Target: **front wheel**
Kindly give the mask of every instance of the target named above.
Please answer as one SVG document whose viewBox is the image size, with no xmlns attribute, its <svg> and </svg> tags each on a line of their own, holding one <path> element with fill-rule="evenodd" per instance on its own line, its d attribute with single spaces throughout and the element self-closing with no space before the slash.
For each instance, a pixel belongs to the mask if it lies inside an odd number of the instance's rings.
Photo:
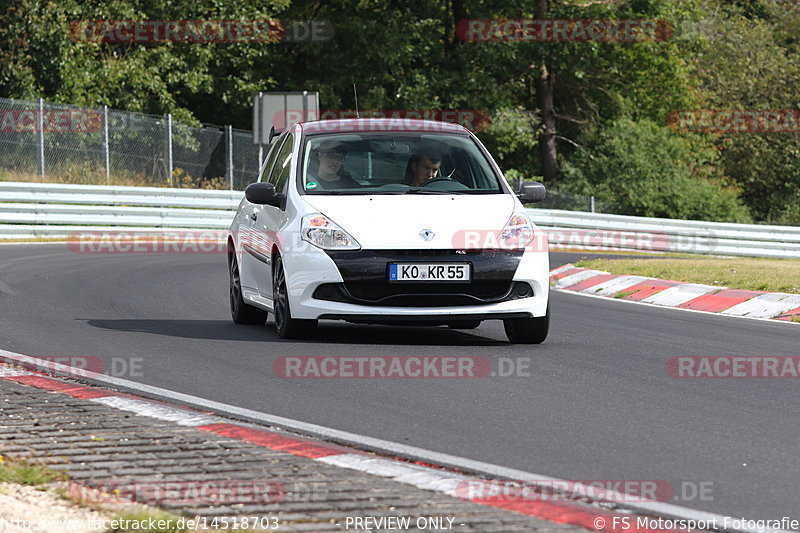
<svg viewBox="0 0 800 533">
<path fill-rule="evenodd" d="M 516 318 L 504 320 L 504 328 L 509 341 L 516 344 L 540 344 L 545 341 L 548 335 L 550 319 L 550 305 L 548 301 L 546 315 L 542 317 L 528 318 Z"/>
<path fill-rule="evenodd" d="M 266 321 L 268 312 L 247 304 L 243 299 L 240 276 L 236 254 L 232 253 L 230 256 L 229 267 L 229 283 L 230 287 L 229 294 L 231 314 L 234 323 L 239 324 L 259 324 L 263 325 Z"/>
<path fill-rule="evenodd" d="M 297 339 L 304 338 L 310 336 L 316 329 L 318 320 L 305 320 L 292 318 L 290 309 L 286 279 L 281 257 L 277 255 L 273 263 L 273 299 L 275 323 L 277 332 L 280 338 Z"/>
</svg>

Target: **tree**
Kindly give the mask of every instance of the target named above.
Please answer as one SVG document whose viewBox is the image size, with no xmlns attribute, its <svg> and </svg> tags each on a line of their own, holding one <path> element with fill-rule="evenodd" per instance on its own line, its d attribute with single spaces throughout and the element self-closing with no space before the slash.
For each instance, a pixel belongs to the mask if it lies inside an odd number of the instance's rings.
<svg viewBox="0 0 800 533">
<path fill-rule="evenodd" d="M 739 202 L 736 188 L 727 185 L 718 175 L 717 152 L 708 146 L 702 137 L 676 133 L 647 119 L 636 121 L 623 117 L 603 129 L 588 132 L 580 139 L 585 146 L 564 168 L 565 178 L 569 192 L 594 195 L 603 204 L 612 206 L 612 212 L 640 216 L 741 222 L 750 220 L 746 209 Z"/>
<path fill-rule="evenodd" d="M 800 29 L 800 10 L 792 4 L 750 1 L 740 5 L 724 4 L 708 12 L 698 25 L 695 47 L 696 58 L 693 64 L 693 80 L 704 98 L 700 109 L 719 110 L 779 111 L 785 114 L 798 109 L 797 95 L 800 91 L 800 59 L 797 36 Z M 744 200 L 757 220 L 800 224 L 797 206 L 800 196 L 800 143 L 797 127 L 786 131 L 759 131 L 759 124 L 756 120 L 751 131 L 709 133 L 707 137 L 720 148 L 725 174 L 742 189 Z"/>
</svg>

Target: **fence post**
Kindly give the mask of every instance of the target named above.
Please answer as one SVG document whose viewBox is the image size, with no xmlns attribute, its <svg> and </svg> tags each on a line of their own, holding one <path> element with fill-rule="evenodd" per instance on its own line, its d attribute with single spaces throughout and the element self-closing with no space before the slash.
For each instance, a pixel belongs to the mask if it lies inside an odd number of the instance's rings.
<svg viewBox="0 0 800 533">
<path fill-rule="evenodd" d="M 226 166 L 230 188 L 231 192 L 233 189 L 233 148 L 232 125 L 227 125 L 229 126 L 225 126 L 226 140 L 226 151 L 227 157 Z"/>
<path fill-rule="evenodd" d="M 595 213 L 595 198 L 594 196 L 590 196 L 590 211 L 591 213 Z"/>
<path fill-rule="evenodd" d="M 105 166 L 106 178 L 107 184 L 110 184 L 110 157 L 109 150 L 110 152 L 109 139 L 108 112 L 108 106 L 104 104 L 103 108 L 104 124 L 104 154 Z"/>
<path fill-rule="evenodd" d="M 43 110 L 43 98 L 38 98 L 38 115 L 37 119 L 38 139 L 38 157 L 39 175 L 44 178 L 45 174 L 44 144 Z"/>
<path fill-rule="evenodd" d="M 172 114 L 168 112 L 167 117 L 167 142 L 168 148 L 168 177 L 169 185 L 173 187 L 173 143 L 172 120 Z"/>
</svg>

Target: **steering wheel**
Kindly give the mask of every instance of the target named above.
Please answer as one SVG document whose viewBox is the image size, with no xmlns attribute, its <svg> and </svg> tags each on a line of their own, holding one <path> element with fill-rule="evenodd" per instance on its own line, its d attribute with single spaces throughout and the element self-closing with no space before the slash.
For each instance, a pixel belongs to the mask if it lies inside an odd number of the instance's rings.
<svg viewBox="0 0 800 533">
<path fill-rule="evenodd" d="M 457 182 L 458 181 L 454 179 L 449 177 L 436 177 L 425 181 L 421 186 L 421 187 L 425 187 L 433 183 L 444 182 L 451 182 L 455 181 Z"/>
</svg>

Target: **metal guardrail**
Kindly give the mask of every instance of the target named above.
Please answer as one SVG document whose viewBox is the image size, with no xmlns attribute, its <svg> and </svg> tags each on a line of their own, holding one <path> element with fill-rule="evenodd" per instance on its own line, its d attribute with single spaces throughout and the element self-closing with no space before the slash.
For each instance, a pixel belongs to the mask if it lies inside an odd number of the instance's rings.
<svg viewBox="0 0 800 533">
<path fill-rule="evenodd" d="M 535 223 L 547 232 L 551 246 L 558 248 L 571 248 L 591 250 L 647 251 L 780 258 L 800 258 L 800 227 L 768 225 L 742 224 L 655 218 L 542 209 L 527 209 Z"/>
<path fill-rule="evenodd" d="M 157 232 L 169 229 L 226 229 L 230 224 L 235 210 L 243 195 L 242 191 L 231 191 L 142 187 L 102 186 L 8 182 L 0 182 L 0 239 L 65 238 L 77 232 L 93 231 L 98 232 L 133 228 L 138 232 Z"/>
<path fill-rule="evenodd" d="M 242 191 L 229 191 L 143 187 L 102 186 L 0 182 L 0 239 L 65 238 L 76 232 L 107 231 L 129 229 L 138 232 L 157 232 L 175 229 L 226 229 L 242 196 Z M 740 224 L 651 218 L 535 208 L 527 210 L 534 222 L 546 231 L 552 247 L 591 250 L 651 251 L 784 258 L 800 258 L 800 227 Z"/>
</svg>

